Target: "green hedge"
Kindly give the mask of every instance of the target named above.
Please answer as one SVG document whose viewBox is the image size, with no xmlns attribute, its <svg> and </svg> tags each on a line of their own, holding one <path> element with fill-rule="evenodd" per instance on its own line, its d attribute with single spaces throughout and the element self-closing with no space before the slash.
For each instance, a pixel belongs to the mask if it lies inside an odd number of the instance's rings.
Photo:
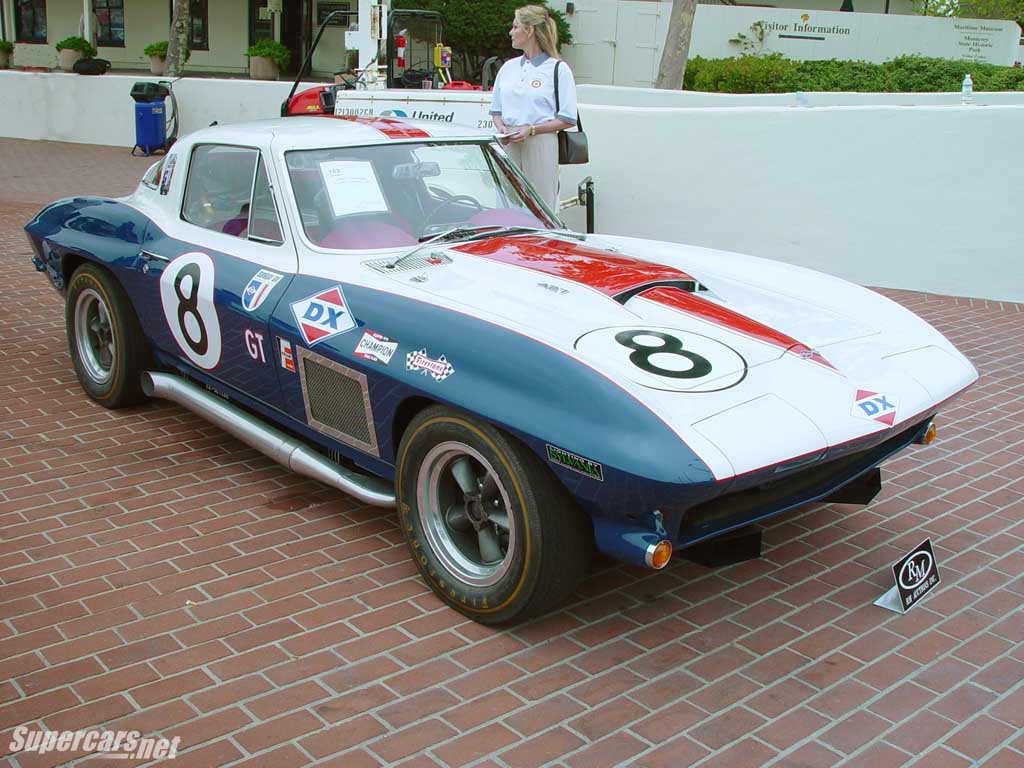
<svg viewBox="0 0 1024 768">
<path fill-rule="evenodd" d="M 932 58 L 905 56 L 880 64 L 855 61 L 795 61 L 784 58 L 781 54 L 712 60 L 695 57 L 688 61 L 683 86 L 688 90 L 728 93 L 767 93 L 831 91 L 864 92 L 956 92 L 960 90 L 964 75 L 971 73 L 974 91 L 995 91 L 1024 90 L 1024 68 Z"/>
</svg>

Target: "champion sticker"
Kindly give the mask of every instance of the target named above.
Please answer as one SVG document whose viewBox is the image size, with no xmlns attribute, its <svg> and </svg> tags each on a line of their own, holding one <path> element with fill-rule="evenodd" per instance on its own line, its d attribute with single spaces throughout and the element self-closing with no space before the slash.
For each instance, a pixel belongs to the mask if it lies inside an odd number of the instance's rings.
<svg viewBox="0 0 1024 768">
<path fill-rule="evenodd" d="M 601 464 L 564 450 L 550 444 L 546 444 L 546 450 L 548 458 L 551 462 L 592 478 L 599 481 L 603 482 L 603 469 Z"/>
<path fill-rule="evenodd" d="M 398 343 L 377 332 L 366 330 L 352 353 L 363 359 L 385 365 L 389 364 L 398 347 Z"/>
<path fill-rule="evenodd" d="M 293 373 L 296 371 L 293 352 L 291 343 L 284 339 L 279 339 L 280 361 L 281 367 L 286 370 Z"/>
<path fill-rule="evenodd" d="M 291 304 L 291 308 L 303 337 L 307 344 L 312 346 L 327 339 L 355 328 L 357 324 L 350 312 L 340 286 L 336 286 Z"/>
<path fill-rule="evenodd" d="M 406 357 L 406 368 L 410 371 L 419 371 L 430 376 L 439 382 L 445 380 L 454 372 L 454 368 L 443 355 L 436 359 L 428 357 L 426 347 L 420 350 L 408 353 Z"/>
<path fill-rule="evenodd" d="M 243 308 L 247 311 L 252 312 L 259 308 L 271 292 L 274 287 L 284 276 L 267 270 L 259 270 L 249 282 L 243 292 L 242 301 Z"/>
<path fill-rule="evenodd" d="M 875 421 L 890 427 L 895 423 L 899 402 L 897 398 L 891 395 L 863 390 L 857 390 L 851 414 L 857 417 Z"/>
</svg>

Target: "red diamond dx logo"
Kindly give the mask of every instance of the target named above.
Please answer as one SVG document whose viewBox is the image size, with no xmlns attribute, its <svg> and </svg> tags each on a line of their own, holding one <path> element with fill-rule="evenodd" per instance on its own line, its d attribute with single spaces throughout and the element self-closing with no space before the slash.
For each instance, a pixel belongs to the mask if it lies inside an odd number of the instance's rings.
<svg viewBox="0 0 1024 768">
<path fill-rule="evenodd" d="M 890 427 L 895 423 L 898 407 L 898 400 L 895 396 L 881 393 L 858 389 L 856 393 L 853 407 L 851 411 L 852 415 L 878 422 Z"/>
</svg>

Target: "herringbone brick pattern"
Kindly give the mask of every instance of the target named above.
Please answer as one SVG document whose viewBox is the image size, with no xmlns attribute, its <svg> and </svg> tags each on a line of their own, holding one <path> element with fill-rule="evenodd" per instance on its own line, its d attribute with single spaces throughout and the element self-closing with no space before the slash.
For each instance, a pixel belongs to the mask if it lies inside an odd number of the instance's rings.
<svg viewBox="0 0 1024 768">
<path fill-rule="evenodd" d="M 983 379 L 943 414 L 935 446 L 912 449 L 884 468 L 884 493 L 867 508 L 816 504 L 769 525 L 762 559 L 714 570 L 677 560 L 657 574 L 602 560 L 564 608 L 533 624 L 495 631 L 467 622 L 440 604 L 415 575 L 391 513 L 375 510 L 285 471 L 176 406 L 161 401 L 114 413 L 94 405 L 77 386 L 66 349 L 61 298 L 32 270 L 21 225 L 39 206 L 0 202 L 0 756 L 19 768 L 59 765 L 68 755 L 10 754 L 9 735 L 20 724 L 52 729 L 123 728 L 183 739 L 176 763 L 186 766 L 477 766 L 593 768 L 623 766 L 1024 766 L 1024 307 L 886 290 L 937 326 L 975 362 Z M 36 202 L 74 190 L 127 191 L 147 162 L 122 162 L 126 151 L 0 140 L 0 166 L 45 167 L 47 175 L 0 189 L 0 197 Z M 933 540 L 942 576 L 941 586 L 909 614 L 901 617 L 871 605 L 889 585 L 888 565 L 928 535 Z M 126 761 L 91 757 L 85 765 L 124 765 Z"/>
</svg>

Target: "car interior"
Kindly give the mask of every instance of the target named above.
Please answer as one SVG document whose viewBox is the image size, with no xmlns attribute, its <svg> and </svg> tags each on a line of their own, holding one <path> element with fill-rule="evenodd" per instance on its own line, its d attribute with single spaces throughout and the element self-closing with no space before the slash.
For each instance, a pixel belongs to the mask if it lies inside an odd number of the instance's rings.
<svg viewBox="0 0 1024 768">
<path fill-rule="evenodd" d="M 402 144 L 286 152 L 286 163 L 306 236 L 312 243 L 329 249 L 356 250 L 411 246 L 454 225 L 551 227 L 556 225 L 501 166 L 485 144 L 476 143 L 448 144 Z"/>
</svg>

